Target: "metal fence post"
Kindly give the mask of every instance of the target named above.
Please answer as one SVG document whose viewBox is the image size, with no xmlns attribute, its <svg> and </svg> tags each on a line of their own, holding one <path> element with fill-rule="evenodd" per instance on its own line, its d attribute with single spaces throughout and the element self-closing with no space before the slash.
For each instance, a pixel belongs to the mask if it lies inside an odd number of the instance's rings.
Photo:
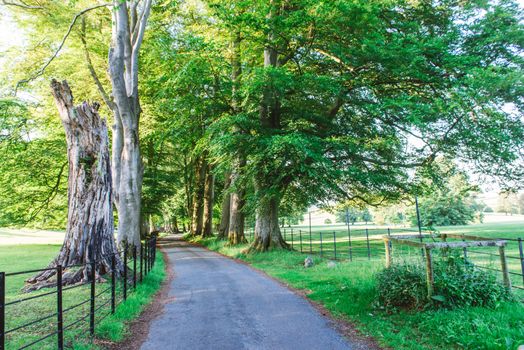
<svg viewBox="0 0 524 350">
<path fill-rule="evenodd" d="M 367 250 L 368 256 L 368 260 L 370 260 L 371 256 L 370 246 L 369 239 L 369 235 L 368 228 L 365 229 L 366 236 Z"/>
<path fill-rule="evenodd" d="M 145 252 L 144 258 L 144 262 L 145 264 L 144 271 L 146 277 L 148 273 L 148 264 L 149 260 L 148 256 L 149 252 L 149 242 L 150 241 L 146 240 L 144 248 L 144 254 Z"/>
<path fill-rule="evenodd" d="M 152 241 L 151 242 L 151 249 L 153 252 L 153 256 L 151 258 L 151 268 L 155 267 L 156 251 L 156 237 L 152 239 L 154 240 Z"/>
<path fill-rule="evenodd" d="M 116 259 L 115 254 L 112 255 L 111 264 L 111 270 L 112 268 L 111 277 L 111 313 L 113 314 L 115 313 L 116 303 Z"/>
<path fill-rule="evenodd" d="M 299 231 L 300 246 L 300 250 L 301 254 L 303 252 L 302 245 L 302 234 L 300 229 Z"/>
<path fill-rule="evenodd" d="M 92 337 L 94 335 L 95 321 L 95 282 L 96 274 L 95 276 L 96 263 L 94 258 L 93 257 L 91 264 L 91 280 L 90 311 L 90 333 Z M 94 252 L 93 255 L 94 257 Z"/>
<path fill-rule="evenodd" d="M 312 234 L 310 229 L 309 233 L 310 253 L 311 255 L 312 253 Z"/>
<path fill-rule="evenodd" d="M 467 248 L 465 247 L 463 248 L 464 264 L 467 265 L 468 254 L 467 253 Z M 463 242 L 465 242 L 465 239 L 462 239 Z"/>
<path fill-rule="evenodd" d="M 290 234 L 291 236 L 291 247 L 293 250 L 294 246 L 293 248 L 294 243 L 293 236 L 293 232 L 292 229 Z"/>
<path fill-rule="evenodd" d="M 57 345 L 59 350 L 63 350 L 63 309 L 62 286 L 62 266 L 58 264 L 57 268 L 57 341 Z"/>
<path fill-rule="evenodd" d="M 519 251 L 520 255 L 521 268 L 523 283 L 523 287 L 524 285 L 524 253 L 522 241 L 522 238 L 518 238 Z"/>
<path fill-rule="evenodd" d="M 337 258 L 336 243 L 336 233 L 337 232 L 333 231 L 333 239 L 334 253 L 335 261 Z"/>
<path fill-rule="evenodd" d="M 144 244 L 140 243 L 140 283 L 142 283 L 143 277 L 143 262 L 144 250 L 143 245 Z"/>
<path fill-rule="evenodd" d="M 133 245 L 133 288 L 136 289 L 137 275 L 137 249 L 136 245 Z"/>
<path fill-rule="evenodd" d="M 124 302 L 127 298 L 127 250 L 128 248 L 126 243 L 124 250 L 124 269 L 123 274 L 124 272 L 123 281 L 123 296 Z"/>
<path fill-rule="evenodd" d="M 5 281 L 6 275 L 5 277 L 5 272 L 0 272 L 0 350 L 6 349 L 5 348 L 5 289 L 6 289 L 5 285 L 6 285 Z"/>
<path fill-rule="evenodd" d="M 351 262 L 352 260 L 352 248 L 351 235 L 351 231 L 349 221 L 349 216 L 347 213 L 347 219 L 348 217 L 347 224 L 348 241 L 349 249 L 349 258 Z"/>
<path fill-rule="evenodd" d="M 311 217 L 311 212 L 308 212 L 309 216 L 309 230 L 310 238 L 312 233 Z"/>
<path fill-rule="evenodd" d="M 144 267 L 143 270 L 144 276 L 147 276 L 147 257 L 148 243 L 147 239 L 146 239 L 143 246 L 143 252 L 144 260 L 143 258 L 144 263 Z"/>
<path fill-rule="evenodd" d="M 322 239 L 322 231 L 320 231 L 320 254 L 321 258 L 323 254 Z"/>
</svg>

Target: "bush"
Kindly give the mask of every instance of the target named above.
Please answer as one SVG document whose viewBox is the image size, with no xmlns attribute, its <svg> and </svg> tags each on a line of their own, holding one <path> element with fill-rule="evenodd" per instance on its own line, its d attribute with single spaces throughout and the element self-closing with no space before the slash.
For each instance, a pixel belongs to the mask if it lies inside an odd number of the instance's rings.
<svg viewBox="0 0 524 350">
<path fill-rule="evenodd" d="M 396 308 L 411 309 L 418 309 L 423 307 L 446 308 L 450 309 L 455 307 L 470 306 L 478 306 L 493 307 L 502 301 L 512 300 L 511 292 L 504 286 L 498 282 L 493 274 L 480 270 L 472 265 L 464 263 L 463 259 L 457 256 L 452 256 L 434 261 L 434 294 L 431 300 L 427 299 L 425 268 L 422 264 L 414 264 L 402 263 L 383 270 L 377 274 L 378 303 L 388 309 Z"/>
<path fill-rule="evenodd" d="M 481 306 L 492 307 L 496 306 L 498 302 L 512 299 L 510 291 L 504 286 L 497 281 L 494 274 L 476 268 L 471 264 L 465 264 L 463 258 L 456 256 L 452 256 L 436 263 L 434 268 L 435 274 L 435 300 L 439 301 L 443 306 L 448 308 L 464 306 Z"/>
<path fill-rule="evenodd" d="M 376 275 L 378 296 L 378 303 L 388 309 L 397 308 L 406 308 L 408 309 L 419 308 L 426 304 L 426 298 L 427 290 L 425 280 L 425 270 L 418 265 L 414 264 L 396 264 L 383 270 Z"/>
</svg>

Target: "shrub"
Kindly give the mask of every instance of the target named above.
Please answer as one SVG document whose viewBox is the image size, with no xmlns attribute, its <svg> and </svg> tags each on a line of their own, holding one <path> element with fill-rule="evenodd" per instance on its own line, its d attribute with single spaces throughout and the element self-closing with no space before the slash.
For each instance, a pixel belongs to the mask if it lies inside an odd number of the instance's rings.
<svg viewBox="0 0 524 350">
<path fill-rule="evenodd" d="M 464 259 L 456 256 L 450 256 L 449 258 L 441 260 L 435 263 L 434 267 L 435 277 L 435 295 L 434 300 L 443 306 L 448 308 L 464 306 L 481 306 L 494 307 L 498 302 L 509 300 L 512 298 L 509 290 L 497 281 L 494 274 L 475 268 L 471 263 L 464 263 Z"/>
<path fill-rule="evenodd" d="M 434 294 L 431 300 L 427 299 L 425 268 L 422 264 L 401 263 L 381 271 L 376 275 L 378 298 L 379 304 L 389 310 L 397 308 L 410 309 L 418 309 L 423 307 L 450 308 L 465 306 L 476 306 L 495 307 L 499 302 L 513 299 L 511 293 L 505 286 L 498 282 L 493 274 L 480 270 L 457 256 L 451 256 L 434 261 Z"/>
<path fill-rule="evenodd" d="M 405 308 L 409 309 L 421 307 L 426 304 L 426 296 L 427 292 L 425 280 L 425 273 L 423 268 L 416 264 L 410 264 L 405 263 L 401 264 L 396 264 L 383 270 L 376 275 L 378 296 L 378 303 L 388 309 L 397 308 Z"/>
</svg>

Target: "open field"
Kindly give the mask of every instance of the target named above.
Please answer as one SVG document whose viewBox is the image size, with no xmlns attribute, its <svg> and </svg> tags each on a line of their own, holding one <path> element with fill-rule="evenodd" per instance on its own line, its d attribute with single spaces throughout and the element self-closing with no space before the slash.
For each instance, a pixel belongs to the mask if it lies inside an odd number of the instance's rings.
<svg viewBox="0 0 524 350">
<path fill-rule="evenodd" d="M 63 231 L 54 231 L 30 229 L 22 229 L 0 228 L 0 246 L 24 244 L 30 245 L 43 244 L 62 244 L 64 238 L 65 232 Z"/>
<path fill-rule="evenodd" d="M 6 349 L 17 349 L 56 331 L 56 310 L 57 296 L 54 292 L 57 288 L 49 288 L 30 293 L 21 292 L 25 280 L 33 275 L 30 273 L 6 277 L 6 302 L 8 303 L 42 294 L 52 293 L 43 297 L 12 304 L 6 306 Z M 165 276 L 162 254 L 158 254 L 154 269 L 144 279 L 144 283 L 138 285 L 136 291 L 130 292 L 126 303 L 118 305 L 115 315 L 110 315 L 110 281 L 96 284 L 96 307 L 100 309 L 96 312 L 95 325 L 95 336 L 102 338 L 117 341 L 122 339 L 126 330 L 125 321 L 136 317 L 156 292 Z M 64 287 L 63 295 L 64 323 L 64 339 L 66 347 L 78 349 L 95 348 L 89 336 L 89 307 L 90 289 L 89 285 L 70 288 Z M 0 270 L 8 273 L 28 270 L 45 268 L 58 251 L 61 245 L 46 244 L 24 245 L 0 245 Z M 56 335 L 51 336 L 33 347 L 40 349 L 56 349 Z M 122 284 L 118 283 L 116 288 L 117 302 L 122 301 Z M 16 328 L 41 318 L 46 318 L 22 329 Z M 41 240 L 55 238 L 44 236 Z"/>
</svg>

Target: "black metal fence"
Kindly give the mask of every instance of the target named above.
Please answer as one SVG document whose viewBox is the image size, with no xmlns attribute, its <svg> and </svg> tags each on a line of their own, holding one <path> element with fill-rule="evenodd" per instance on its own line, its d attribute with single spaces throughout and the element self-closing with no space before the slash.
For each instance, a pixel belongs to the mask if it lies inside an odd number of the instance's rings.
<svg viewBox="0 0 524 350">
<path fill-rule="evenodd" d="M 116 307 L 119 303 L 126 300 L 128 295 L 144 278 L 154 266 L 156 255 L 156 238 L 151 238 L 142 243 L 139 249 L 135 246 L 131 249 L 123 249 L 113 254 L 103 256 L 103 258 L 111 258 L 110 286 L 100 291 L 97 290 L 95 274 L 97 265 L 100 261 L 95 260 L 81 264 L 66 266 L 59 265 L 53 268 L 30 270 L 6 273 L 0 271 L 0 350 L 5 350 L 7 345 L 6 338 L 16 332 L 22 332 L 30 327 L 34 330 L 40 324 L 45 321 L 55 319 L 54 331 L 41 335 L 36 339 L 15 348 L 22 349 L 39 346 L 43 341 L 56 335 L 56 348 L 62 350 L 64 346 L 64 335 L 66 331 L 77 328 L 88 321 L 89 332 L 92 337 L 95 331 L 95 316 L 103 312 L 98 321 L 99 322 L 109 315 L 115 313 Z M 56 277 L 56 286 L 52 290 L 18 299 L 6 301 L 6 282 L 10 277 L 41 272 L 55 269 Z M 10 314 L 10 308 L 18 304 L 52 295 L 56 294 L 56 307 L 52 308 L 57 312 L 34 319 L 6 330 L 7 319 L 17 316 Z M 65 287 L 61 284 L 65 268 L 81 268 L 86 266 L 90 274 L 88 281 Z M 89 298 L 68 306 L 64 308 L 63 298 L 66 291 L 89 285 Z M 68 324 L 64 324 L 64 314 L 89 303 L 89 311 Z M 121 258 L 124 265 L 123 274 L 120 276 L 116 274 L 117 255 Z M 110 292 L 110 297 L 102 303 L 96 303 L 104 295 Z M 110 310 L 103 311 L 104 306 Z M 132 256 L 127 256 L 130 250 Z"/>
</svg>

